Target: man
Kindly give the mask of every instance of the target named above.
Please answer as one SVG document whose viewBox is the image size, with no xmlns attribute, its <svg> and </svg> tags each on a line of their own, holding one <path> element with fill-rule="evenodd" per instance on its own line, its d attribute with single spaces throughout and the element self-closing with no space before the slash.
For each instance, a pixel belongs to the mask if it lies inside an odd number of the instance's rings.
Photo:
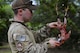
<svg viewBox="0 0 80 53">
<path fill-rule="evenodd" d="M 11 48 L 12 53 L 44 53 L 48 52 L 48 48 L 52 48 L 60 46 L 62 43 L 59 41 L 61 41 L 60 38 L 57 42 L 57 40 L 53 38 L 47 39 L 49 40 L 44 41 L 47 36 L 49 35 L 48 30 L 50 30 L 52 28 L 56 28 L 61 29 L 60 32 L 61 30 L 61 35 L 64 35 L 61 37 L 65 37 L 61 40 L 65 40 L 66 38 L 66 41 L 69 37 L 70 33 L 67 33 L 67 38 L 66 37 L 65 38 L 66 34 L 64 34 L 65 30 L 63 28 L 65 27 L 62 27 L 62 21 L 61 23 L 59 19 L 58 22 L 55 22 L 49 23 L 45 26 L 39 30 L 35 32 L 36 31 L 32 31 L 23 23 L 28 22 L 31 20 L 32 14 L 32 10 L 35 10 L 36 8 L 36 6 L 32 5 L 32 1 L 28 0 L 14 0 L 12 4 L 12 8 L 14 12 L 14 20 L 13 20 L 11 25 L 10 26 L 8 33 L 8 38 L 9 44 Z"/>
</svg>

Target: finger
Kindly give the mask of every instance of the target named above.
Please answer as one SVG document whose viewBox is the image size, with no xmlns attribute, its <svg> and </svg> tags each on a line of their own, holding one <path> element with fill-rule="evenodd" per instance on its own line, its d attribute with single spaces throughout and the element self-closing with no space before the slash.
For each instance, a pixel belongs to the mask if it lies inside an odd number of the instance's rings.
<svg viewBox="0 0 80 53">
<path fill-rule="evenodd" d="M 60 44 L 56 44 L 56 46 L 60 46 Z"/>
<path fill-rule="evenodd" d="M 53 22 L 53 24 L 52 22 L 53 26 L 57 27 L 55 26 L 57 26 L 57 22 Z"/>
<path fill-rule="evenodd" d="M 56 40 L 55 43 L 56 44 L 60 44 L 60 42 Z"/>
<path fill-rule="evenodd" d="M 54 22 L 46 24 L 46 26 L 50 27 L 51 28 L 55 28 L 57 26 L 57 22 Z"/>
<path fill-rule="evenodd" d="M 65 36 L 66 32 L 65 30 L 60 30 L 61 34 L 61 36 Z"/>
<path fill-rule="evenodd" d="M 60 46 L 60 42 L 55 42 L 55 46 Z"/>
</svg>

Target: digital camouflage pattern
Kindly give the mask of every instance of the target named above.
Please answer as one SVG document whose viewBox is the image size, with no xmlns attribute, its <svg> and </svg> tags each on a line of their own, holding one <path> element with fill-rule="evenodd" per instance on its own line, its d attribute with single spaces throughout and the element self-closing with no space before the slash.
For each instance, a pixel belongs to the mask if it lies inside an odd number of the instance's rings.
<svg viewBox="0 0 80 53">
<path fill-rule="evenodd" d="M 14 22 L 13 21 L 9 29 L 8 34 L 8 39 L 12 52 L 13 53 L 46 53 L 48 48 L 48 41 L 43 42 L 45 41 L 43 41 L 47 36 L 48 35 L 50 34 L 48 33 L 47 33 L 49 29 L 50 28 L 46 28 L 45 26 L 39 30 L 37 31 L 33 31 L 29 29 L 20 23 Z"/>
</svg>

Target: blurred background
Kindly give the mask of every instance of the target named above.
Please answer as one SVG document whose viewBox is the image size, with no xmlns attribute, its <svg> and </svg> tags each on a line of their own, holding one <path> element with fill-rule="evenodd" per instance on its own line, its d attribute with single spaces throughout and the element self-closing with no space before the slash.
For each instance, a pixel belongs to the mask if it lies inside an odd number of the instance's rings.
<svg viewBox="0 0 80 53">
<path fill-rule="evenodd" d="M 37 30 L 39 29 L 47 23 L 57 21 L 57 18 L 60 18 L 62 22 L 64 19 L 64 17 L 67 17 L 68 22 L 67 25 L 67 29 L 66 29 L 67 31 L 71 30 L 72 32 L 70 38 L 62 45 L 58 48 L 52 49 L 55 51 L 51 53 L 80 53 L 80 0 L 31 0 L 34 2 L 32 3 L 39 6 L 37 10 L 35 10 L 33 16 L 32 20 L 28 23 L 28 27 L 32 28 L 33 30 Z M 0 53 L 11 53 L 10 46 L 9 48 L 8 42 L 8 38 L 7 33 L 10 25 L 10 21 L 9 20 L 13 18 L 13 12 L 11 8 L 11 4 L 13 0 L 0 0 Z M 48 37 L 55 37 L 53 36 L 57 37 L 57 35 L 59 32 L 58 30 L 54 29 L 52 29 L 50 34 L 52 35 Z"/>
</svg>

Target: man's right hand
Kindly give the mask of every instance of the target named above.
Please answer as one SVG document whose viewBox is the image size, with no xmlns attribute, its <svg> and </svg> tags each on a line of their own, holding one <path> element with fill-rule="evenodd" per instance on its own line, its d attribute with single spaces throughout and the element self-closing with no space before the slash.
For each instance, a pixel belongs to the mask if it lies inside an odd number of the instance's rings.
<svg viewBox="0 0 80 53">
<path fill-rule="evenodd" d="M 46 24 L 49 28 L 61 28 L 62 24 L 63 26 L 63 21 L 62 23 L 60 19 L 57 19 L 57 22 L 53 22 Z"/>
</svg>

